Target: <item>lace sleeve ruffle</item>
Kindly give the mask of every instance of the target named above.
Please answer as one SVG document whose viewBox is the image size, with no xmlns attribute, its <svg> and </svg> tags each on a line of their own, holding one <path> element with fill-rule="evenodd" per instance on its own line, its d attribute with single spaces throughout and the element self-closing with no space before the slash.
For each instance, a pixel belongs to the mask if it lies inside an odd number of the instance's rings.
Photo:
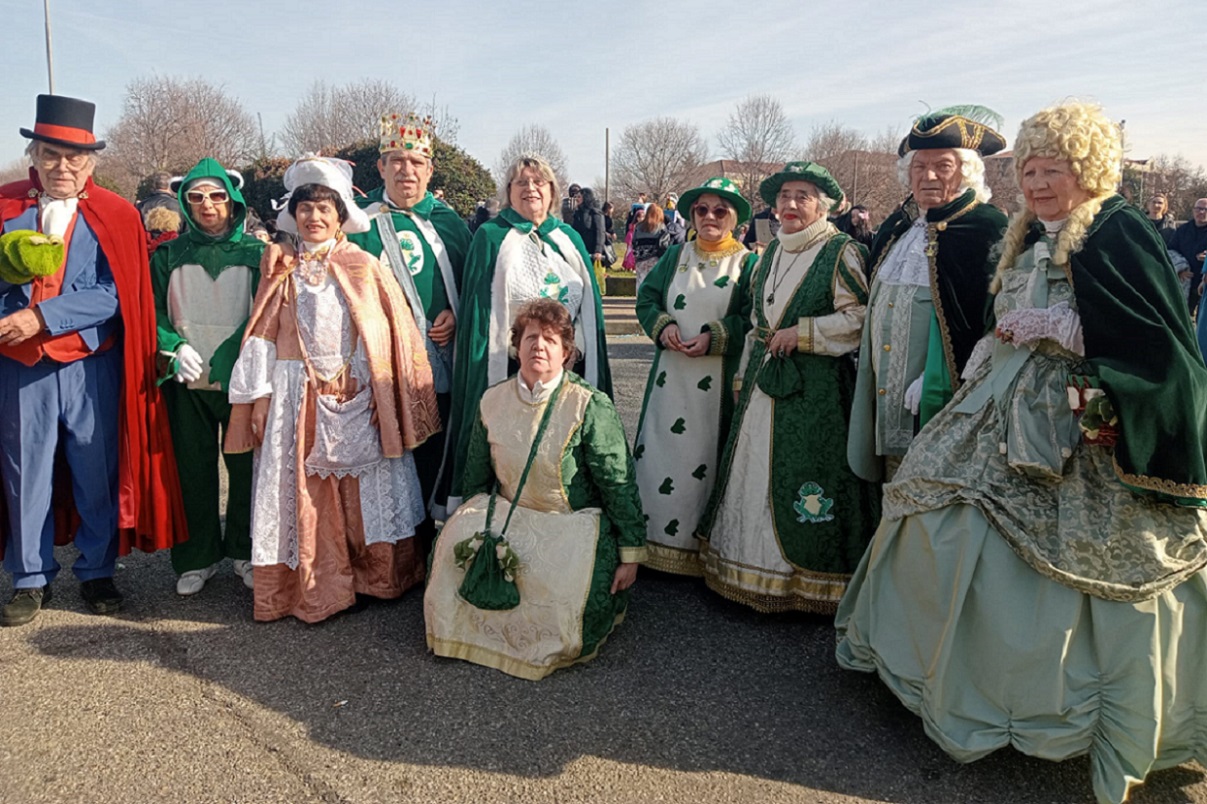
<svg viewBox="0 0 1207 804">
<path fill-rule="evenodd" d="M 1075 354 L 1084 356 L 1085 352 L 1083 335 L 1079 314 L 1064 301 L 1047 308 L 1013 310 L 1003 315 L 998 324 L 998 332 L 1005 338 L 1020 346 L 1034 347 L 1039 341 L 1046 340 L 1055 342 L 1065 349 Z"/>
<path fill-rule="evenodd" d="M 241 349 L 239 357 L 234 366 L 229 387 L 229 403 L 234 404 L 244 404 L 251 403 L 258 399 L 273 395 L 272 377 L 276 361 L 276 344 L 266 339 L 252 336 L 247 339 Z"/>
</svg>

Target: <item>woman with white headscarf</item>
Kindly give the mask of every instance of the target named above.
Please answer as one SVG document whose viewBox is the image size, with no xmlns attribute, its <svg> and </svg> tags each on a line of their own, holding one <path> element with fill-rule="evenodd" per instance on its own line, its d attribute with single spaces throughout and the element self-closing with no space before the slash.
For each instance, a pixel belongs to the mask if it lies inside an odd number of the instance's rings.
<svg viewBox="0 0 1207 804">
<path fill-rule="evenodd" d="M 234 409 L 226 443 L 228 453 L 255 449 L 252 533 L 256 620 L 271 620 L 290 615 L 311 623 L 354 605 L 357 594 L 393 599 L 424 579 L 424 563 L 412 537 L 425 512 L 411 451 L 440 427 L 430 368 L 423 342 L 395 279 L 375 258 L 348 242 L 343 233 L 367 230 L 369 220 L 351 201 L 351 170 L 346 162 L 307 156 L 286 171 L 287 206 L 277 225 L 300 236 L 301 248 L 294 268 L 263 278 L 229 388 Z"/>
</svg>

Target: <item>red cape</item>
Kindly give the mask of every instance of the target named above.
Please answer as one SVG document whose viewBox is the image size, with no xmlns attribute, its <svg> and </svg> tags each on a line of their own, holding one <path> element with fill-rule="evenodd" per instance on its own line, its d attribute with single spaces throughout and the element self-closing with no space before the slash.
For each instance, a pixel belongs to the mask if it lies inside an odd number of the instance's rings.
<svg viewBox="0 0 1207 804">
<path fill-rule="evenodd" d="M 166 411 L 156 383 L 157 328 L 144 231 L 138 212 L 130 203 L 114 193 L 95 185 L 90 178 L 80 198 L 79 210 L 93 230 L 114 276 L 124 333 L 123 342 L 124 371 L 119 412 L 119 553 L 128 554 L 134 547 L 147 552 L 172 546 L 187 539 L 187 529 Z M 11 219 L 35 204 L 41 187 L 35 171 L 31 168 L 30 179 L 0 186 L 0 222 Z M 59 461 L 56 470 L 56 542 L 62 543 L 70 522 L 79 521 L 73 510 L 66 517 L 60 507 L 65 501 L 61 492 L 71 490 L 60 471 L 66 471 L 66 463 Z M 0 516 L 0 557 L 8 538 L 8 516 Z M 5 504 L 0 494 L 0 508 Z"/>
</svg>

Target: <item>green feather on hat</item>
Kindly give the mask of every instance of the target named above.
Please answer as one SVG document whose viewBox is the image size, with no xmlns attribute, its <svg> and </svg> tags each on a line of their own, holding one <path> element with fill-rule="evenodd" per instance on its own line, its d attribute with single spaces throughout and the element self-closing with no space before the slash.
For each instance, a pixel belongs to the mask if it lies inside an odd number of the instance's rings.
<svg viewBox="0 0 1207 804">
<path fill-rule="evenodd" d="M 66 250 L 63 238 L 55 235 L 47 235 L 31 230 L 13 230 L 0 236 L 0 279 L 11 284 L 25 284 L 37 277 L 51 276 L 62 266 Z"/>
<path fill-rule="evenodd" d="M 1002 116 L 985 106 L 966 104 L 931 111 L 917 119 L 899 146 L 898 156 L 903 156 L 910 151 L 963 148 L 977 151 L 983 157 L 1005 149 L 1005 140 L 998 132 L 1004 122 Z"/>
</svg>

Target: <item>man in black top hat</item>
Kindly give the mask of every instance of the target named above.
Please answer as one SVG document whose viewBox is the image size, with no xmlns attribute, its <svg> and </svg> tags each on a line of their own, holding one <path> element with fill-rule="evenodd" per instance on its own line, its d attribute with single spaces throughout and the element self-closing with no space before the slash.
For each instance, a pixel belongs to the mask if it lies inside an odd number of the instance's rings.
<svg viewBox="0 0 1207 804">
<path fill-rule="evenodd" d="M 73 536 L 80 554 L 73 567 L 89 610 L 100 615 L 117 612 L 122 599 L 113 582 L 116 556 L 134 546 L 147 550 L 168 545 L 186 533 L 166 417 L 155 384 L 155 320 L 143 229 L 137 212 L 129 202 L 92 183 L 96 152 L 105 146 L 92 135 L 94 104 L 76 98 L 40 95 L 35 128 L 20 130 L 31 142 L 27 152 L 33 164 L 29 179 L 0 187 L 0 218 L 7 247 L 0 273 L 0 401 L 8 426 L 0 426 L 0 479 L 6 516 L 0 518 L 0 549 L 16 592 L 0 612 L 0 626 L 29 623 L 48 600 L 59 567 L 53 555 L 55 522 L 79 521 Z M 52 505 L 73 506 L 78 517 L 54 518 Z M 70 501 L 58 491 L 70 489 Z"/>
<path fill-rule="evenodd" d="M 990 252 L 1005 232 L 1006 216 L 987 203 L 991 194 L 985 183 L 983 157 L 1005 148 L 1004 138 L 986 124 L 962 114 L 939 111 L 918 119 L 899 147 L 898 176 L 911 192 L 901 207 L 883 223 L 871 245 L 869 261 L 871 285 L 848 442 L 848 460 L 856 474 L 867 481 L 889 480 L 920 426 L 951 398 L 975 343 L 984 333 L 988 287 L 995 268 Z"/>
</svg>

